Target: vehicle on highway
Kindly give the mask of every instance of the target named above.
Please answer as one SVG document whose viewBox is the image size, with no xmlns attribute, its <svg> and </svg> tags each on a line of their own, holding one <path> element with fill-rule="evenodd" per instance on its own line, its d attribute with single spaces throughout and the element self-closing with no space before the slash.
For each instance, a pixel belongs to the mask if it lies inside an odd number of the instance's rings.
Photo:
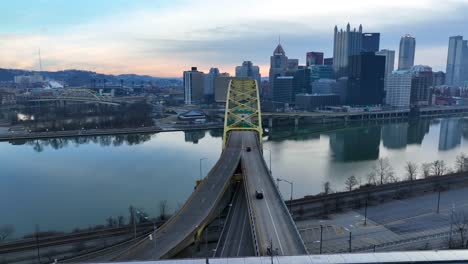
<svg viewBox="0 0 468 264">
<path fill-rule="evenodd" d="M 246 147 L 246 151 L 249 152 L 251 151 L 251 147 Z"/>
<path fill-rule="evenodd" d="M 257 199 L 263 199 L 264 196 L 263 191 L 264 190 L 256 190 L 255 194 Z"/>
</svg>

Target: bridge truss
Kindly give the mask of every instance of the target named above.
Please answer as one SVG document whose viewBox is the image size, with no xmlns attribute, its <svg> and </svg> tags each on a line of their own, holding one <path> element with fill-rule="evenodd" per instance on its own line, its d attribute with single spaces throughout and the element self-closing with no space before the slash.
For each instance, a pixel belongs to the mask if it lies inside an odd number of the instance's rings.
<svg viewBox="0 0 468 264">
<path fill-rule="evenodd" d="M 258 135 L 261 144 L 263 130 L 262 127 L 262 123 L 260 106 L 258 85 L 256 80 L 246 79 L 232 79 L 229 84 L 226 103 L 224 130 L 223 141 L 223 147 L 226 146 L 228 140 L 229 132 L 235 130 L 240 131 L 245 130 L 256 131 Z"/>
</svg>

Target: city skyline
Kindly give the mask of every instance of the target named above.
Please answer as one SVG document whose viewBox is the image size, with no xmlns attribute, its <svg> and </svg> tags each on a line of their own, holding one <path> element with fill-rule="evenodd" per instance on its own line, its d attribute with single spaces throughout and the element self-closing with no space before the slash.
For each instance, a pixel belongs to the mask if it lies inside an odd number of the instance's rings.
<svg viewBox="0 0 468 264">
<path fill-rule="evenodd" d="M 376 3 L 369 1 L 354 3 L 339 1 L 329 1 L 316 8 L 309 1 L 300 1 L 294 6 L 285 6 L 268 1 L 236 2 L 203 1 L 195 4 L 187 1 L 109 1 L 71 3 L 64 1 L 29 1 L 25 0 L 4 4 L 4 14 L 0 19 L 3 26 L 0 30 L 0 67 L 39 70 L 38 50 L 41 49 L 43 69 L 52 71 L 68 69 L 81 69 L 113 74 L 128 73 L 145 74 L 163 77 L 181 77 L 182 72 L 196 65 L 201 71 L 208 72 L 211 67 L 218 67 L 221 72 L 228 72 L 234 75 L 235 67 L 248 60 L 259 66 L 262 76 L 268 76 L 269 58 L 281 34 L 281 43 L 289 57 L 298 58 L 301 65 L 305 65 L 306 53 L 310 51 L 324 52 L 326 57 L 332 57 L 334 26 L 343 27 L 349 22 L 353 25 L 362 24 L 366 32 L 381 32 L 380 49 L 398 50 L 400 37 L 407 33 L 415 36 L 417 43 L 415 63 L 429 65 L 436 71 L 445 71 L 449 36 L 468 35 L 467 29 L 463 27 L 468 21 L 463 15 L 468 11 L 468 0 L 443 2 L 431 1 L 400 1 Z M 230 8 L 231 12 L 220 12 L 225 8 Z"/>
</svg>

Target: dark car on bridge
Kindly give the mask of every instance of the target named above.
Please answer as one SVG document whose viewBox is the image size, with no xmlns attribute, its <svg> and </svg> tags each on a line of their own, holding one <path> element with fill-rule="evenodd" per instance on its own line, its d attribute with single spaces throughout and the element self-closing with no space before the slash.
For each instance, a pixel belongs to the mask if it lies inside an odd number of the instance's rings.
<svg viewBox="0 0 468 264">
<path fill-rule="evenodd" d="M 263 199 L 264 196 L 263 191 L 264 190 L 256 190 L 256 194 L 255 192 L 256 196 L 256 198 L 259 199 Z"/>
<path fill-rule="evenodd" d="M 251 147 L 246 147 L 246 151 L 249 152 L 251 151 Z"/>
</svg>

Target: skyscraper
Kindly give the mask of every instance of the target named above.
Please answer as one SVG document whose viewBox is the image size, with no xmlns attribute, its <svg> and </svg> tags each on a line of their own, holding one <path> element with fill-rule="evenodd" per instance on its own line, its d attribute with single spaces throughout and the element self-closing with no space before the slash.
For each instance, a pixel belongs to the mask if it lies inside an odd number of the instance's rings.
<svg viewBox="0 0 468 264">
<path fill-rule="evenodd" d="M 375 105 L 383 103 L 384 93 L 385 60 L 384 56 L 377 56 L 372 52 L 365 53 L 364 52 L 359 55 L 354 55 L 349 57 L 349 73 L 346 93 L 346 103 L 353 105 Z"/>
<path fill-rule="evenodd" d="M 324 65 L 328 65 L 332 66 L 333 64 L 333 58 L 324 58 Z"/>
<path fill-rule="evenodd" d="M 288 57 L 287 57 L 283 48 L 280 43 L 278 45 L 273 52 L 273 56 L 270 57 L 269 84 L 270 82 L 270 97 L 273 97 L 275 86 L 275 81 L 276 77 L 281 76 L 285 76 L 288 66 Z"/>
<path fill-rule="evenodd" d="M 449 38 L 448 57 L 447 57 L 446 80 L 446 85 L 461 86 L 466 81 L 468 81 L 468 40 L 463 40 L 463 36 L 453 36 Z"/>
<path fill-rule="evenodd" d="M 260 87 L 261 82 L 261 78 L 260 71 L 258 66 L 254 66 L 252 62 L 250 61 L 244 61 L 241 66 L 237 66 L 235 70 L 236 72 L 236 77 L 241 78 L 248 78 L 253 79 L 257 81 L 257 85 Z"/>
<path fill-rule="evenodd" d="M 346 31 L 341 30 L 343 29 L 338 30 L 337 26 L 335 26 L 334 33 L 334 40 L 333 61 L 333 65 L 336 78 L 342 77 L 347 75 L 348 67 L 348 62 L 349 56 L 361 54 L 360 53 L 362 50 L 362 25 L 360 25 L 358 31 L 354 28 L 352 31 L 349 22 L 347 25 Z"/>
<path fill-rule="evenodd" d="M 433 83 L 433 72 L 431 67 L 423 65 L 417 65 L 412 67 L 411 71 L 413 76 L 412 75 L 411 90 L 411 94 L 410 101 L 411 105 L 428 105 L 430 97 L 430 88 Z"/>
<path fill-rule="evenodd" d="M 313 65 L 323 65 L 324 63 L 324 53 L 322 52 L 307 52 L 306 55 L 306 67 Z"/>
<path fill-rule="evenodd" d="M 399 52 L 398 70 L 407 70 L 411 69 L 414 65 L 416 41 L 414 37 L 408 34 L 407 34 L 403 36 L 402 36 L 400 41 Z"/>
<path fill-rule="evenodd" d="M 214 101 L 214 84 L 216 79 L 220 74 L 219 69 L 217 68 L 210 68 L 210 69 L 209 73 L 205 75 L 204 86 L 204 101 L 210 103 Z"/>
<path fill-rule="evenodd" d="M 197 67 L 192 67 L 190 71 L 184 71 L 183 75 L 184 97 L 185 104 L 192 104 L 201 103 L 204 97 L 204 84 L 205 78 L 204 73 L 197 70 Z"/>
<path fill-rule="evenodd" d="M 409 71 L 404 70 L 400 71 L 395 71 L 390 74 L 386 79 L 386 104 L 394 107 L 409 108 L 410 104 L 411 87 L 412 77 L 412 73 Z"/>
<path fill-rule="evenodd" d="M 391 50 L 384 49 L 377 52 L 376 51 L 376 55 L 381 56 L 385 56 L 386 60 L 385 67 L 385 77 L 387 77 L 393 72 L 394 68 L 395 51 Z"/>
<path fill-rule="evenodd" d="M 362 51 L 365 52 L 375 52 L 379 51 L 380 41 L 380 33 L 363 33 L 362 36 Z"/>
</svg>

